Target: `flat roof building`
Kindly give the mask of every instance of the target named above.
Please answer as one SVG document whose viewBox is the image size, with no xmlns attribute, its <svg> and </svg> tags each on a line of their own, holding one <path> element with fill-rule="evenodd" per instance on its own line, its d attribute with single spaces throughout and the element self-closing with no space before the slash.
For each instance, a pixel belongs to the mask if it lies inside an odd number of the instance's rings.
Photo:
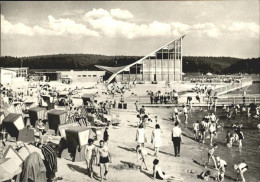
<svg viewBox="0 0 260 182">
<path fill-rule="evenodd" d="M 10 68 L 5 68 L 1 67 L 0 70 L 0 81 L 1 83 L 5 83 L 18 82 L 25 81 L 25 77 L 27 77 L 27 75 L 28 67 L 23 67 L 17 68 L 19 67 L 12 68 L 14 67 Z"/>
<path fill-rule="evenodd" d="M 161 81 L 182 81 L 182 45 L 183 39 L 186 34 L 185 34 L 163 46 L 144 57 L 133 63 L 129 65 L 121 67 L 109 67 L 97 65 L 95 66 L 99 68 L 106 71 L 112 74 L 107 81 L 110 82 L 115 79 L 115 81 L 120 82 L 124 82 L 136 80 L 137 81 L 147 82 L 156 81 L 160 82 Z"/>
</svg>

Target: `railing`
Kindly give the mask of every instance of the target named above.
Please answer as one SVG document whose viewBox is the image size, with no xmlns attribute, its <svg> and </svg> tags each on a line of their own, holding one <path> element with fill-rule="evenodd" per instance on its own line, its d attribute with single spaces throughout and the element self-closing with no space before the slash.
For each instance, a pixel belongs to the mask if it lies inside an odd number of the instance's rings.
<svg viewBox="0 0 260 182">
<path fill-rule="evenodd" d="M 260 103 L 260 95 L 255 95 L 257 96 L 247 96 L 243 98 L 244 97 L 239 96 L 223 97 L 219 98 L 218 101 L 220 103 L 225 103 L 240 104 L 247 104 L 245 105 L 253 103 L 257 104 Z"/>
<path fill-rule="evenodd" d="M 218 93 L 230 91 L 236 89 L 238 89 L 244 86 L 246 82 L 251 82 L 252 84 L 252 78 L 247 78 L 245 79 L 244 79 L 239 83 L 228 84 L 228 85 L 221 87 L 215 89 L 214 91 Z"/>
</svg>

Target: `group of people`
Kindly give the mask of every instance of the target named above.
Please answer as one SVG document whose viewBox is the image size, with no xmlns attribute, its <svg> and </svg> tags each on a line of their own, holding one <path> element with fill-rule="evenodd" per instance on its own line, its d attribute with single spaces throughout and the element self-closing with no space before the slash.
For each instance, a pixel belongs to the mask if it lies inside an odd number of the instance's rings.
<svg viewBox="0 0 260 182">
<path fill-rule="evenodd" d="M 138 111 L 139 112 L 138 117 L 140 119 L 138 123 L 138 128 L 136 132 L 136 141 L 138 145 L 136 146 L 137 158 L 141 160 L 141 169 L 144 170 L 148 170 L 148 166 L 146 162 L 146 156 L 148 155 L 147 151 L 145 147 L 145 143 L 147 143 L 147 137 L 145 131 L 145 130 L 147 123 L 152 121 L 148 116 L 145 111 L 145 109 L 143 105 Z M 171 174 L 165 174 L 161 169 L 158 164 L 159 164 L 159 156 L 160 148 L 162 145 L 162 141 L 161 134 L 162 132 L 156 116 L 154 120 L 155 122 L 155 127 L 152 132 L 151 137 L 151 142 L 153 146 L 154 150 L 154 156 L 155 158 L 153 162 L 153 178 L 162 180 L 163 179 L 177 179 L 179 178 L 175 176 L 175 177 Z M 180 127 L 179 128 L 179 123 L 180 122 L 176 121 L 172 130 L 172 134 L 171 134 L 174 147 L 174 156 L 176 157 L 180 157 L 180 147 L 182 139 L 182 131 Z"/>
<path fill-rule="evenodd" d="M 231 83 L 233 82 L 240 83 L 243 78 L 239 77 L 228 77 L 230 78 L 226 77 L 204 77 L 202 78 L 191 78 L 190 81 L 192 83 L 213 83 L 211 82 L 217 83 L 215 82 L 224 83 Z"/>
<path fill-rule="evenodd" d="M 161 91 L 158 91 L 154 93 L 153 91 L 147 91 L 148 94 L 150 98 L 150 103 L 153 104 L 158 104 L 158 103 L 162 104 L 173 103 L 178 104 L 178 102 L 179 96 L 177 91 L 176 90 L 172 90 L 174 91 L 162 93 Z"/>
<path fill-rule="evenodd" d="M 208 168 L 208 166 L 211 160 L 213 161 L 215 169 L 217 170 L 217 174 L 215 178 L 216 181 L 220 182 L 224 181 L 225 171 L 226 173 L 227 162 L 223 159 L 218 156 L 216 156 L 214 155 L 215 151 L 218 147 L 217 143 L 214 143 L 212 147 L 208 150 L 208 160 L 205 165 L 205 168 Z M 244 172 L 248 170 L 248 166 L 247 164 L 243 162 L 239 162 L 238 164 L 234 164 L 234 169 L 237 174 L 237 176 L 236 180 L 238 181 L 239 176 L 241 177 L 242 181 L 243 182 L 245 182 Z M 206 180 L 208 180 L 210 175 L 211 175 L 211 171 L 209 170 L 206 171 L 201 173 L 199 177 L 200 178 Z"/>
<path fill-rule="evenodd" d="M 93 169 L 93 165 L 96 164 L 100 169 L 100 177 L 102 182 L 103 180 L 103 179 L 107 180 L 107 175 L 109 171 L 109 163 L 112 163 L 112 158 L 110 150 L 108 146 L 108 139 L 109 137 L 108 132 L 108 128 L 106 128 L 104 133 L 103 136 L 103 140 L 100 140 L 99 142 L 99 146 L 96 146 L 92 143 L 94 143 L 93 139 L 88 139 L 88 145 L 86 145 L 85 150 L 85 157 L 87 168 L 87 172 L 90 177 L 93 178 L 94 171 Z"/>
</svg>

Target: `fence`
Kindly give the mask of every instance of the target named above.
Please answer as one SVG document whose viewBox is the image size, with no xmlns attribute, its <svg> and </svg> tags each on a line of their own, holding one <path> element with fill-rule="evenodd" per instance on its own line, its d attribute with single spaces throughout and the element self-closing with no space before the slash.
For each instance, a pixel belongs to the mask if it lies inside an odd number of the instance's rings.
<svg viewBox="0 0 260 182">
<path fill-rule="evenodd" d="M 245 79 L 244 79 L 239 83 L 228 84 L 228 85 L 221 87 L 215 89 L 214 91 L 220 94 L 226 93 L 230 91 L 231 91 L 247 86 L 252 84 L 252 78 L 247 78 Z"/>
</svg>

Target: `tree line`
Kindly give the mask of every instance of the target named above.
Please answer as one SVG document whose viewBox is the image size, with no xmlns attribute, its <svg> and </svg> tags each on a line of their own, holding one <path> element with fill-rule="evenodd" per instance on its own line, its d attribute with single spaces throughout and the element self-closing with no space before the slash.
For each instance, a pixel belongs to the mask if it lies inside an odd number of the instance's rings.
<svg viewBox="0 0 260 182">
<path fill-rule="evenodd" d="M 0 67 L 28 67 L 31 69 L 41 69 L 47 70 L 51 69 L 84 70 L 99 70 L 94 65 L 112 66 L 111 67 L 128 65 L 143 57 L 137 56 L 108 56 L 104 55 L 84 54 L 59 54 L 57 55 L 36 56 L 26 57 L 14 57 L 8 56 L 0 57 Z M 206 57 L 184 56 L 183 59 L 183 72 L 188 73 L 205 73 L 209 72 L 218 74 L 239 73 L 243 73 L 256 74 L 260 73 L 260 58 L 252 58 L 244 59 L 229 57 Z"/>
</svg>

